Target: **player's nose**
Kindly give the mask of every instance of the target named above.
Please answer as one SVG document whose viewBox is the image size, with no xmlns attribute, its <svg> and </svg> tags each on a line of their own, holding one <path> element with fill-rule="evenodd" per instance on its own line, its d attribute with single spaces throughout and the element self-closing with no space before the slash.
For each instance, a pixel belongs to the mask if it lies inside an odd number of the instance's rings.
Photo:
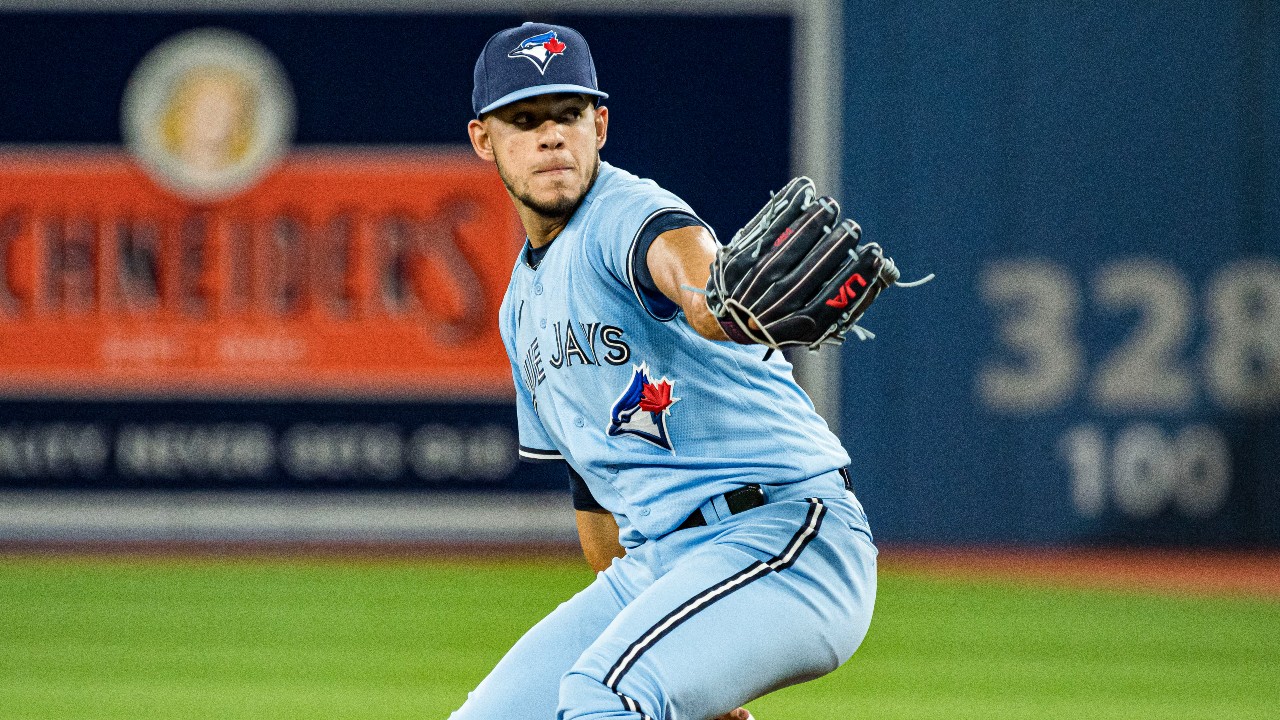
<svg viewBox="0 0 1280 720">
<path fill-rule="evenodd" d="M 565 138 L 562 127 L 559 123 L 549 119 L 538 128 L 538 138 L 540 147 L 544 149 L 558 149 L 564 146 Z"/>
</svg>

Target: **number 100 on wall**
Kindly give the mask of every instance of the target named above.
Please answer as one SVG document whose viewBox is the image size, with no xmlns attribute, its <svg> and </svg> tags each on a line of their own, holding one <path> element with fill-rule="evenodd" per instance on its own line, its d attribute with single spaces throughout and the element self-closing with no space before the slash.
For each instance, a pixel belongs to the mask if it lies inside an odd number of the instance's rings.
<svg viewBox="0 0 1280 720">
<path fill-rule="evenodd" d="M 976 373 L 975 391 L 980 405 L 997 414 L 1025 419 L 1078 406 L 1077 423 L 1064 431 L 1057 444 L 1058 456 L 1069 473 L 1073 509 L 1084 518 L 1098 518 L 1109 509 L 1139 521 L 1169 513 L 1186 518 L 1206 518 L 1218 514 L 1226 504 L 1232 483 L 1232 455 L 1224 429 L 1203 421 L 1208 416 L 1266 416 L 1280 412 L 1280 263 L 1269 257 L 1233 260 L 1189 282 L 1189 271 L 1159 259 L 1136 257 L 1108 262 L 1083 284 L 1062 264 L 1042 260 L 1012 259 L 990 264 L 980 278 L 979 293 L 995 319 L 996 348 Z"/>
</svg>

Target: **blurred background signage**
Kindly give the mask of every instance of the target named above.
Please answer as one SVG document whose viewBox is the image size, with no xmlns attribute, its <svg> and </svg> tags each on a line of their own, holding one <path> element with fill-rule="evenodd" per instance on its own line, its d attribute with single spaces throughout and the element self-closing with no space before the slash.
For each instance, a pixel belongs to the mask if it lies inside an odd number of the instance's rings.
<svg viewBox="0 0 1280 720">
<path fill-rule="evenodd" d="M 928 23 L 907 22 L 892 5 L 808 2 L 762 6 L 725 2 L 686 14 L 658 7 L 553 13 L 589 37 L 612 120 L 603 158 L 676 191 L 725 238 L 794 173 L 812 173 L 911 276 L 936 271 L 939 280 L 914 293 L 889 294 L 864 318 L 878 338 L 821 355 L 835 362 L 823 407 L 852 453 L 855 481 L 880 540 L 943 543 L 1280 545 L 1280 196 L 1274 27 L 1251 6 L 1092 9 L 1033 3 L 1022 10 L 926 3 Z M 0 133 L 0 486 L 14 488 L 370 490 L 564 490 L 559 472 L 515 465 L 509 370 L 494 316 L 523 235 L 494 172 L 471 156 L 465 137 L 475 53 L 495 30 L 530 19 L 519 15 L 345 11 L 341 6 L 321 12 L 0 12 L 0 41 L 8 51 Z"/>
<path fill-rule="evenodd" d="M 7 270 L 0 283 L 0 342 L 1 390 L 16 394 L 287 395 L 510 396 L 510 371 L 496 328 L 496 311 L 523 232 L 492 169 L 464 152 L 288 152 L 293 126 L 293 98 L 287 79 L 267 50 L 240 33 L 197 29 L 165 42 L 146 56 L 128 83 L 122 113 L 129 152 L 33 151 L 0 158 L 0 249 Z"/>
<path fill-rule="evenodd" d="M 515 16 L 186 12 L 0 13 L 0 40 L 12 50 L 0 123 L 0 488 L 127 490 L 564 490 L 564 471 L 517 466 L 511 368 L 497 330 L 497 310 L 525 235 L 493 167 L 474 158 L 465 135 L 475 54 L 493 31 L 524 20 Z M 570 17 L 591 39 L 616 123 L 604 158 L 679 191 L 720 229 L 741 222 L 787 176 L 789 146 L 734 142 L 733 135 L 789 137 L 789 15 L 737 17 L 652 15 Z M 686 39 L 637 67 L 631 47 L 636 31 Z M 741 62 L 751 63 L 781 98 L 719 81 Z M 675 68 L 696 67 L 708 72 L 676 95 L 666 82 Z M 711 127 L 722 112 L 762 117 L 758 126 Z M 771 47 L 749 46 L 761 35 L 777 38 Z M 736 59 L 720 52 L 728 43 L 741 46 Z M 651 101 L 660 89 L 670 94 L 664 107 Z M 707 141 L 723 132 L 727 145 Z"/>
</svg>

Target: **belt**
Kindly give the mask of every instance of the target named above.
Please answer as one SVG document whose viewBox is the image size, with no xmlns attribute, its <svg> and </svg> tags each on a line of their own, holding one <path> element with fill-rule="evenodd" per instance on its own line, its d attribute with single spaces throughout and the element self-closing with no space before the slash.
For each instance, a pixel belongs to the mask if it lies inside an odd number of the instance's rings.
<svg viewBox="0 0 1280 720">
<path fill-rule="evenodd" d="M 730 514 L 735 515 L 742 512 L 762 506 L 769 501 L 760 485 L 750 484 L 722 494 Z M 676 531 L 697 527 L 705 526 L 707 523 L 701 509 L 697 509 L 677 527 Z M 852 491 L 852 482 L 847 468 L 842 467 L 838 469 L 844 481 L 846 490 Z"/>
</svg>

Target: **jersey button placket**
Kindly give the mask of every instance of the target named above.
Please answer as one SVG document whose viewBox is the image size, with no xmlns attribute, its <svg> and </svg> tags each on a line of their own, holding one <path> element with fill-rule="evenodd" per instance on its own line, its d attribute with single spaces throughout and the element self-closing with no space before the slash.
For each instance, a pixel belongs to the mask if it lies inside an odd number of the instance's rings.
<svg viewBox="0 0 1280 720">
<path fill-rule="evenodd" d="M 539 296 L 543 294 L 543 285 L 539 282 L 534 284 L 534 294 Z"/>
</svg>

